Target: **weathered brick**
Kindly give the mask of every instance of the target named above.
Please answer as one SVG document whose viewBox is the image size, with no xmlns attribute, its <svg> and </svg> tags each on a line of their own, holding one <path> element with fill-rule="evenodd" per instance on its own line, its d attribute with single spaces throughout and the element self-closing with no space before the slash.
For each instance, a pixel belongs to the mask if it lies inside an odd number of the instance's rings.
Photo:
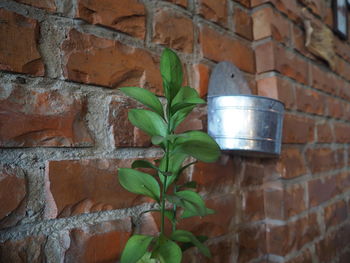
<svg viewBox="0 0 350 263">
<path fill-rule="evenodd" d="M 326 228 L 337 225 L 343 222 L 347 219 L 348 215 L 347 206 L 346 202 L 343 200 L 341 200 L 328 206 L 324 209 L 324 213 L 325 221 Z"/>
<path fill-rule="evenodd" d="M 204 57 L 217 62 L 225 60 L 234 63 L 237 67 L 246 72 L 255 73 L 255 64 L 254 53 L 252 49 L 248 46 L 244 44 L 240 41 L 217 32 L 207 26 L 202 26 L 200 31 L 200 35 L 199 39 L 201 47 L 201 51 Z"/>
<path fill-rule="evenodd" d="M 260 257 L 266 254 L 267 249 L 266 236 L 267 232 L 266 231 L 266 224 L 260 224 L 246 227 L 241 227 L 238 231 L 238 261 L 239 263 L 243 263 L 248 262 L 252 259 Z"/>
<path fill-rule="evenodd" d="M 16 0 L 14 1 L 19 2 L 28 5 L 43 9 L 47 10 L 51 12 L 57 11 L 55 10 L 57 9 L 56 7 L 55 0 L 43 0 L 39 1 L 33 0 Z"/>
<path fill-rule="evenodd" d="M 262 185 L 264 181 L 265 174 L 265 170 L 264 170 L 262 165 L 261 165 L 248 162 L 244 164 L 244 170 L 240 184 L 241 187 L 245 187 L 257 185 Z"/>
<path fill-rule="evenodd" d="M 333 125 L 331 123 L 327 122 L 325 123 L 319 124 L 316 126 L 317 132 L 317 141 L 323 143 L 330 143 L 334 141 L 333 128 L 332 129 Z"/>
<path fill-rule="evenodd" d="M 203 16 L 206 19 L 212 21 L 221 25 L 226 26 L 227 22 L 227 0 L 201 0 L 200 3 L 199 14 Z"/>
<path fill-rule="evenodd" d="M 303 55 L 311 59 L 316 60 L 316 57 L 307 49 L 305 45 L 306 41 L 306 34 L 305 29 L 295 25 L 292 25 L 292 29 L 291 32 L 292 36 L 291 41 L 292 41 L 292 45 L 294 48 L 295 49 Z"/>
<path fill-rule="evenodd" d="M 100 38 L 88 34 L 84 34 L 72 29 L 69 33 L 68 39 L 63 42 L 62 47 L 65 54 L 64 59 L 64 75 L 66 79 L 87 84 L 95 84 L 105 86 L 109 88 L 115 88 L 125 86 L 137 86 L 149 89 L 160 94 L 162 84 L 158 66 L 159 64 L 158 59 L 154 58 L 147 51 L 125 45 L 117 41 Z"/>
<path fill-rule="evenodd" d="M 308 182 L 309 202 L 310 207 L 316 206 L 330 199 L 335 196 L 338 192 L 337 181 L 335 176 L 331 176 L 329 177 L 321 178 L 312 180 Z"/>
<path fill-rule="evenodd" d="M 270 3 L 281 12 L 285 14 L 288 18 L 296 22 L 300 23 L 302 19 L 301 16 L 301 8 L 298 6 L 296 1 L 284 0 L 251 0 L 251 7 L 253 7 L 264 4 L 265 3 Z"/>
<path fill-rule="evenodd" d="M 253 21 L 253 28 L 254 40 L 258 40 L 266 38 L 271 37 L 278 42 L 280 42 L 288 44 L 291 38 L 290 27 L 288 20 L 283 17 L 276 11 L 271 7 L 269 6 L 258 10 L 252 15 Z"/>
<path fill-rule="evenodd" d="M 191 130 L 201 130 L 203 131 L 207 129 L 207 114 L 206 109 L 198 107 L 196 107 L 185 119 L 175 130 L 175 133 L 182 133 Z"/>
<path fill-rule="evenodd" d="M 208 93 L 209 77 L 211 71 L 209 67 L 209 66 L 206 65 L 201 63 L 199 64 L 195 64 L 192 66 L 193 72 L 193 89 L 194 87 L 202 98 L 206 97 L 207 93 Z"/>
<path fill-rule="evenodd" d="M 280 161 L 282 165 L 283 169 L 282 176 L 284 178 L 292 178 L 297 177 L 306 173 L 306 166 L 304 158 L 300 149 L 296 148 L 287 147 L 283 147 L 282 149 Z"/>
<path fill-rule="evenodd" d="M 128 218 L 100 223 L 95 225 L 87 226 L 80 228 L 75 228 L 70 231 L 70 245 L 65 254 L 64 262 L 78 263 L 99 262 L 114 262 L 118 260 L 125 245 L 132 232 L 131 225 L 131 219 Z"/>
<path fill-rule="evenodd" d="M 194 35 L 194 29 L 193 24 L 191 19 L 185 16 L 170 11 L 165 9 L 158 9 L 155 14 L 153 28 L 153 42 L 160 44 L 165 45 L 180 51 L 187 53 L 193 53 Z M 186 28 L 186 30 L 183 29 Z"/>
<path fill-rule="evenodd" d="M 335 52 L 344 59 L 348 61 L 350 61 L 350 46 L 348 42 L 345 42 L 338 38 L 334 38 L 334 42 Z"/>
<path fill-rule="evenodd" d="M 341 85 L 337 85 L 338 91 L 339 96 L 342 98 L 348 100 L 346 101 L 350 101 L 350 84 L 342 80 L 339 80 L 340 83 L 341 81 Z"/>
<path fill-rule="evenodd" d="M 350 63 L 346 61 L 339 57 L 337 57 L 335 69 L 336 73 L 343 77 L 344 78 L 348 81 L 350 81 Z"/>
<path fill-rule="evenodd" d="M 307 209 L 307 206 L 305 198 L 305 190 L 303 186 L 299 184 L 295 184 L 290 186 L 286 186 L 276 182 L 268 185 L 265 189 L 264 197 L 266 217 L 273 219 L 280 219 L 284 220 L 301 213 Z"/>
<path fill-rule="evenodd" d="M 267 245 L 268 253 L 279 255 L 283 256 L 293 251 L 298 250 L 304 245 L 309 242 L 313 240 L 320 235 L 320 228 L 318 224 L 316 214 L 310 214 L 305 217 L 289 223 L 285 225 L 279 226 L 268 225 L 267 234 Z"/>
<path fill-rule="evenodd" d="M 285 108 L 288 109 L 292 109 L 294 108 L 296 103 L 295 94 L 295 89 L 293 84 L 289 81 L 285 79 L 279 77 L 273 76 L 274 77 L 270 77 L 259 79 L 257 82 L 258 95 L 273 98 L 281 101 L 285 104 Z"/>
<path fill-rule="evenodd" d="M 336 258 L 337 254 L 345 248 L 349 244 L 350 240 L 349 233 L 348 235 L 350 228 L 348 223 L 338 230 L 330 233 L 327 233 L 326 237 L 317 243 L 315 247 L 316 247 L 316 253 L 318 257 L 320 263 L 326 263 L 330 262 Z"/>
<path fill-rule="evenodd" d="M 85 118 L 87 111 L 87 102 L 86 98 L 72 92 L 42 89 L 28 89 L 22 86 L 14 86 L 8 96 L 0 100 L 0 120 L 1 124 L 0 131 L 0 146 L 5 147 L 21 147 L 44 146 L 91 146 L 93 142 L 89 132 Z"/>
<path fill-rule="evenodd" d="M 8 240 L 4 242 L 0 243 L 0 256 L 1 262 L 24 262 L 39 263 L 44 262 L 45 258 L 44 257 L 44 246 L 47 239 L 43 236 L 31 236 L 23 238 L 16 240 Z"/>
<path fill-rule="evenodd" d="M 259 190 L 251 191 L 247 191 L 243 193 L 242 194 L 241 200 L 242 212 L 242 221 L 246 222 L 250 222 L 262 220 L 265 218 L 264 194 L 264 193 L 265 192 L 261 189 Z"/>
<path fill-rule="evenodd" d="M 306 158 L 308 166 L 313 173 L 316 173 L 330 170 L 334 169 L 337 165 L 336 155 L 336 151 L 333 150 L 329 148 L 320 148 L 316 149 L 308 149 L 306 152 Z"/>
<path fill-rule="evenodd" d="M 237 34 L 249 40 L 253 40 L 253 21 L 251 16 L 245 11 L 240 8 L 235 8 L 233 14 L 234 32 Z"/>
<path fill-rule="evenodd" d="M 328 116 L 330 116 L 337 119 L 341 119 L 344 115 L 348 115 L 345 112 L 346 107 L 344 102 L 343 101 L 333 97 L 327 97 L 326 103 L 328 108 Z"/>
<path fill-rule="evenodd" d="M 76 17 L 83 19 L 90 23 L 100 25 L 106 26 L 125 33 L 139 38 L 144 39 L 146 28 L 145 29 L 146 19 L 146 13 L 145 8 L 143 4 L 136 0 L 121 0 L 117 1 L 109 0 L 92 1 L 86 0 L 79 0 L 77 10 Z"/>
<path fill-rule="evenodd" d="M 350 188 L 350 174 L 347 172 L 341 172 L 343 173 L 339 173 L 336 177 L 337 185 L 337 189 L 339 193 L 343 193 L 348 191 Z"/>
<path fill-rule="evenodd" d="M 251 5 L 251 0 L 234 0 L 234 1 L 239 3 L 244 6 L 249 8 Z"/>
<path fill-rule="evenodd" d="M 285 262 L 287 263 L 308 263 L 312 262 L 312 255 L 310 251 L 310 250 L 307 249 L 305 250 L 298 256 L 291 259 L 287 261 Z"/>
<path fill-rule="evenodd" d="M 25 214 L 25 207 L 26 205 L 25 200 L 27 192 L 27 182 L 25 176 L 24 171 L 19 168 L 13 168 L 5 166 L 0 166 L 0 197 L 2 204 L 0 208 L 0 228 L 8 227 L 16 224 Z"/>
<path fill-rule="evenodd" d="M 128 111 L 133 108 L 141 108 L 135 101 L 131 99 L 127 99 L 119 97 L 115 97 L 111 102 L 109 108 L 109 124 L 112 129 L 114 137 L 115 145 L 117 147 L 149 147 L 151 144 L 151 140 L 150 136 L 131 124 L 131 123 L 128 119 Z"/>
<path fill-rule="evenodd" d="M 339 79 L 335 77 L 326 71 L 316 66 L 312 65 L 311 64 L 311 68 L 310 72 L 312 76 L 312 87 L 327 92 L 327 93 L 336 94 L 338 87 L 339 83 Z"/>
<path fill-rule="evenodd" d="M 335 124 L 334 122 L 334 129 L 335 141 L 339 143 L 348 143 L 350 140 L 350 125 L 345 123 L 340 123 L 336 122 Z"/>
<path fill-rule="evenodd" d="M 228 193 L 231 187 L 236 183 L 237 178 L 234 174 L 238 174 L 238 165 L 230 156 L 228 160 L 219 160 L 215 163 L 204 163 L 200 162 L 195 165 L 194 168 L 192 180 L 196 181 L 198 183 L 199 189 L 203 190 L 207 192 L 217 192 L 222 193 L 227 188 Z"/>
<path fill-rule="evenodd" d="M 303 143 L 312 142 L 314 139 L 314 130 L 315 124 L 314 120 L 310 118 L 302 117 L 290 114 L 285 114 L 283 126 L 283 134 L 282 141 L 285 143 Z"/>
<path fill-rule="evenodd" d="M 133 159 L 83 159 L 79 160 L 49 161 L 46 168 L 46 200 L 47 204 L 45 213 L 47 218 L 64 217 L 84 213 L 130 207 L 141 203 L 150 201 L 150 199 L 142 196 L 131 193 L 124 189 L 119 183 L 117 173 L 118 168 L 130 167 Z"/>
<path fill-rule="evenodd" d="M 4 9 L 0 9 L 0 20 L 2 21 L 0 24 L 0 35 L 4 36 L 0 42 L 0 70 L 16 72 L 38 76 L 44 76 L 44 65 L 40 54 L 38 50 L 39 26 L 37 20 L 31 19 Z"/>
<path fill-rule="evenodd" d="M 310 89 L 306 89 L 300 86 L 296 86 L 296 93 L 297 109 L 301 111 L 313 114 L 322 115 L 325 113 L 326 109 L 326 96 L 320 93 Z"/>
<path fill-rule="evenodd" d="M 277 71 L 284 75 L 294 79 L 299 82 L 304 84 L 308 84 L 308 63 L 303 59 L 295 53 L 287 50 L 273 42 L 267 42 L 267 43 L 260 45 L 255 49 L 256 55 L 257 72 L 260 73 L 271 71 Z"/>
<path fill-rule="evenodd" d="M 187 0 L 167 0 L 165 1 L 171 2 L 178 5 L 186 8 L 188 5 Z"/>
</svg>

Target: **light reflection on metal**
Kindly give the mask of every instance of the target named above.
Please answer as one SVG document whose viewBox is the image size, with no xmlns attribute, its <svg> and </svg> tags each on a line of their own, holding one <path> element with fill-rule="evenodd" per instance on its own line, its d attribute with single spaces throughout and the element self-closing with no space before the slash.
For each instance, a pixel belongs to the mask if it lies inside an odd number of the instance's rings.
<svg viewBox="0 0 350 263">
<path fill-rule="evenodd" d="M 216 74 L 218 68 L 229 72 L 230 67 L 235 77 L 239 77 L 241 83 L 243 77 L 236 67 L 231 64 L 227 64 L 229 62 L 223 62 L 225 64 L 219 63 L 214 70 L 210 81 L 208 97 L 208 132 L 217 142 L 222 150 L 227 151 L 234 151 L 236 154 L 249 156 L 266 157 L 278 156 L 281 151 L 281 142 L 284 107 L 283 103 L 277 100 L 261 96 L 247 95 L 239 94 L 240 90 L 236 86 L 234 90 L 230 92 L 228 87 L 221 88 L 226 93 L 232 93 L 219 95 L 217 91 L 220 87 L 220 83 L 229 83 L 229 81 L 219 81 Z M 228 78 L 233 75 L 227 74 Z M 217 92 L 212 92 L 214 88 Z"/>
</svg>

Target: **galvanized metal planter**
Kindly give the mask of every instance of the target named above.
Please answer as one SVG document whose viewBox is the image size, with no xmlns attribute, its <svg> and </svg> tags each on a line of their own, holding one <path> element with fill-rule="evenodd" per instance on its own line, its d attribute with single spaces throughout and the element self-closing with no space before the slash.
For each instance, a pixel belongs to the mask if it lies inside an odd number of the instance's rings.
<svg viewBox="0 0 350 263">
<path fill-rule="evenodd" d="M 283 103 L 277 100 L 265 97 L 259 96 L 239 94 L 227 94 L 218 95 L 217 89 L 212 85 L 219 85 L 211 77 L 208 96 L 208 132 L 217 142 L 222 150 L 227 151 L 232 151 L 237 154 L 246 156 L 267 157 L 279 156 L 281 149 L 282 129 L 283 121 L 284 107 Z M 227 75 L 234 81 L 234 78 L 239 76 L 240 72 L 236 73 L 238 69 L 232 65 L 235 72 Z M 234 93 L 240 93 L 237 89 L 230 92 Z M 211 91 L 215 89 L 215 96 Z M 224 65 L 227 71 L 228 64 Z M 213 70 L 214 75 L 217 68 Z M 242 82 L 242 75 L 239 80 Z M 221 71 L 223 67 L 221 64 Z M 227 93 L 227 86 L 225 89 Z"/>
</svg>

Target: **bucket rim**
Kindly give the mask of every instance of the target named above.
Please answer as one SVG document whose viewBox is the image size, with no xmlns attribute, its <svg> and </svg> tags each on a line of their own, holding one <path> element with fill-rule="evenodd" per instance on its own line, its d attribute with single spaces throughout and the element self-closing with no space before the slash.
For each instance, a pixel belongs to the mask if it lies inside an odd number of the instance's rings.
<svg viewBox="0 0 350 263">
<path fill-rule="evenodd" d="M 235 95 L 208 95 L 207 98 L 225 97 L 250 97 L 262 99 L 265 99 L 277 102 L 283 105 L 283 107 L 285 107 L 285 103 L 277 99 L 272 98 L 264 96 L 249 94 L 239 94 Z"/>
</svg>

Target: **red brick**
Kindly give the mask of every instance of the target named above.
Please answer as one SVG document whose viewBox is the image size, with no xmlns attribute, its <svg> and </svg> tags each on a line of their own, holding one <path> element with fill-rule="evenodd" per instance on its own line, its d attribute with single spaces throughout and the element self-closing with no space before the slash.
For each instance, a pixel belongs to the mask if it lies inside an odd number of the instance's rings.
<svg viewBox="0 0 350 263">
<path fill-rule="evenodd" d="M 303 251 L 303 253 L 298 256 L 291 259 L 285 262 L 288 263 L 308 263 L 312 262 L 312 255 L 310 251 L 310 250 L 306 249 L 308 250 Z"/>
<path fill-rule="evenodd" d="M 336 177 L 337 184 L 337 188 L 340 194 L 341 193 L 347 192 L 350 188 L 350 174 L 347 172 L 343 172 L 339 174 Z"/>
<path fill-rule="evenodd" d="M 290 114 L 285 114 L 284 118 L 283 129 L 283 134 L 282 139 L 284 143 L 305 143 L 312 142 L 314 139 L 314 130 L 315 124 L 314 120 L 310 118 L 302 117 Z"/>
<path fill-rule="evenodd" d="M 316 60 L 316 57 L 307 49 L 305 45 L 306 39 L 306 34 L 305 29 L 295 25 L 292 25 L 292 36 L 291 40 L 292 42 L 292 46 L 303 55 L 311 59 Z"/>
<path fill-rule="evenodd" d="M 348 224 L 346 225 L 336 231 L 327 234 L 327 236 L 316 244 L 316 253 L 319 259 L 319 263 L 326 263 L 330 262 L 336 258 L 337 254 L 341 252 L 345 247 L 347 247 L 350 241 L 349 234 L 350 228 Z"/>
<path fill-rule="evenodd" d="M 283 17 L 276 11 L 271 7 L 269 6 L 258 10 L 252 15 L 253 19 L 253 25 L 254 40 L 258 40 L 266 38 L 271 37 L 278 42 L 280 42 L 288 44 L 291 38 L 290 27 L 288 20 Z"/>
<path fill-rule="evenodd" d="M 199 63 L 201 64 L 194 64 L 192 67 L 193 75 L 193 88 L 195 88 L 201 97 L 204 98 L 207 96 L 208 90 L 209 80 L 209 76 L 211 72 L 211 69 L 205 64 Z"/>
<path fill-rule="evenodd" d="M 23 262 L 40 263 L 45 261 L 44 252 L 44 247 L 47 239 L 43 236 L 31 236 L 15 240 L 10 240 L 0 243 L 0 250 L 1 262 Z"/>
<path fill-rule="evenodd" d="M 350 251 L 345 251 L 347 252 L 342 253 L 339 259 L 339 263 L 348 263 L 350 260 Z"/>
<path fill-rule="evenodd" d="M 193 24 L 191 19 L 177 13 L 172 12 L 168 10 L 162 9 L 158 9 L 155 14 L 153 29 L 153 42 L 160 44 L 165 45 L 180 51 L 187 53 L 193 53 L 194 35 L 194 29 Z M 183 29 L 186 28 L 186 30 Z"/>
<path fill-rule="evenodd" d="M 261 73 L 271 71 L 277 71 L 284 75 L 294 79 L 299 82 L 304 84 L 308 84 L 308 63 L 296 54 L 290 51 L 284 49 L 283 47 L 279 46 L 273 42 L 268 42 L 261 45 L 256 48 L 257 73 Z"/>
<path fill-rule="evenodd" d="M 53 12 L 56 11 L 56 7 L 55 0 L 43 0 L 39 1 L 35 0 L 16 0 L 14 1 L 19 2 L 28 5 L 43 9 Z"/>
<path fill-rule="evenodd" d="M 337 225 L 345 221 L 348 217 L 347 206 L 346 201 L 342 200 L 328 206 L 324 209 L 324 213 L 325 221 L 326 228 Z"/>
<path fill-rule="evenodd" d="M 239 244 L 238 251 L 238 258 L 237 262 L 242 263 L 248 262 L 252 259 L 260 257 L 266 254 L 266 225 L 264 224 L 259 224 L 254 226 L 241 227 L 238 231 L 238 246 Z"/>
<path fill-rule="evenodd" d="M 296 93 L 297 109 L 304 112 L 313 114 L 322 115 L 325 113 L 326 107 L 326 97 L 322 94 L 313 90 L 303 88 L 303 87 L 298 86 L 296 89 Z"/>
<path fill-rule="evenodd" d="M 207 26 L 203 26 L 200 31 L 200 35 L 199 39 L 201 46 L 201 51 L 204 57 L 217 62 L 225 60 L 234 63 L 237 67 L 246 72 L 255 73 L 255 66 L 254 53 L 252 49 L 245 44 L 238 40 L 225 35 L 219 33 L 211 29 Z"/>
<path fill-rule="evenodd" d="M 13 168 L 5 166 L 0 166 L 0 197 L 2 204 L 0 208 L 0 229 L 4 227 L 8 227 L 16 224 L 25 214 L 24 208 L 26 204 L 25 199 L 27 191 L 27 182 L 23 171 L 19 168 Z"/>
<path fill-rule="evenodd" d="M 242 208 L 242 220 L 245 222 L 250 222 L 262 220 L 265 218 L 264 196 L 264 191 L 262 190 L 256 190 L 254 191 L 247 191 L 243 193 L 242 194 L 242 198 L 241 202 Z"/>
<path fill-rule="evenodd" d="M 235 218 L 237 213 L 237 207 L 236 203 L 237 195 L 234 193 L 225 194 L 212 196 L 205 200 L 206 206 L 210 208 L 215 210 L 215 214 L 204 216 L 206 217 L 194 217 L 186 219 L 181 220 L 178 225 L 178 229 L 184 229 L 192 232 L 196 235 L 203 235 L 207 236 L 211 238 L 226 235 L 234 230 L 234 226 Z"/>
<path fill-rule="evenodd" d="M 133 108 L 141 108 L 133 99 L 116 98 L 111 101 L 109 108 L 109 124 L 112 129 L 113 134 L 116 147 L 147 147 L 151 146 L 151 137 L 136 127 L 132 125 L 128 118 L 128 111 Z"/>
<path fill-rule="evenodd" d="M 246 162 L 244 166 L 244 170 L 241 181 L 240 186 L 242 187 L 246 187 L 258 185 L 262 185 L 264 182 L 266 170 L 264 170 L 262 165 L 257 164 L 248 162 Z"/>
<path fill-rule="evenodd" d="M 341 123 L 334 123 L 334 127 L 335 141 L 339 143 L 349 143 L 350 139 L 350 126 L 349 124 Z"/>
<path fill-rule="evenodd" d="M 288 18 L 296 22 L 300 23 L 302 19 L 301 18 L 301 8 L 297 5 L 296 1 L 284 0 L 251 0 L 251 6 L 253 7 L 264 4 L 269 2 L 274 6 L 281 12 L 285 14 Z"/>
<path fill-rule="evenodd" d="M 186 8 L 188 5 L 187 0 L 167 0 L 165 1 L 171 2 L 178 5 Z"/>
<path fill-rule="evenodd" d="M 327 122 L 326 123 L 320 124 L 317 125 L 317 141 L 323 143 L 330 143 L 334 141 L 333 128 L 332 130 L 333 125 L 331 123 Z"/>
<path fill-rule="evenodd" d="M 312 73 L 312 87 L 332 94 L 336 94 L 338 87 L 337 88 L 339 82 L 338 79 L 326 71 L 316 66 L 312 65 L 311 68 L 310 73 Z"/>
<path fill-rule="evenodd" d="M 136 0 L 121 0 L 117 1 L 109 0 L 92 1 L 86 0 L 79 0 L 77 10 L 76 17 L 83 19 L 90 23 L 104 26 L 109 27 L 122 32 L 139 38 L 144 39 L 146 30 L 145 26 L 146 22 L 146 12 L 143 4 Z"/>
<path fill-rule="evenodd" d="M 0 70 L 16 72 L 38 76 L 44 76 L 44 65 L 40 54 L 38 50 L 39 26 L 37 20 L 31 19 L 4 9 L 0 9 L 0 19 L 2 22 L 0 25 L 0 35 L 4 36 L 0 42 Z"/>
<path fill-rule="evenodd" d="M 228 187 L 232 187 L 236 183 L 238 171 L 238 165 L 230 156 L 228 160 L 219 160 L 215 163 L 204 163 L 200 162 L 195 165 L 194 168 L 192 180 L 196 181 L 198 183 L 199 189 L 203 190 L 207 192 L 217 192 L 222 193 L 223 190 Z"/>
<path fill-rule="evenodd" d="M 333 150 L 329 148 L 319 148 L 317 149 L 308 149 L 306 152 L 306 159 L 311 172 L 316 173 L 330 170 L 334 169 L 337 165 L 336 156 L 336 151 Z"/>
<path fill-rule="evenodd" d="M 309 196 L 310 207 L 313 207 L 319 205 L 324 202 L 329 200 L 335 196 L 338 192 L 337 181 L 335 176 L 331 176 L 325 178 L 315 179 L 308 182 L 308 186 Z"/>
<path fill-rule="evenodd" d="M 65 54 L 64 59 L 64 75 L 66 79 L 87 84 L 95 84 L 111 88 L 115 88 L 125 86 L 137 86 L 146 88 L 161 94 L 161 77 L 159 71 L 159 64 L 158 60 L 152 57 L 151 54 L 144 50 L 124 45 L 117 41 L 100 38 L 88 34 L 84 34 L 72 29 L 69 33 L 68 39 L 64 41 L 62 47 Z"/>
<path fill-rule="evenodd" d="M 70 237 L 71 241 L 68 249 L 65 254 L 65 262 L 87 263 L 98 262 L 114 262 L 118 260 L 125 245 L 127 240 L 131 234 L 131 221 L 130 217 L 125 219 L 121 219 L 100 223 L 96 225 L 87 226 L 82 228 L 75 228 L 70 231 Z"/>
<path fill-rule="evenodd" d="M 346 116 L 345 109 L 346 109 L 345 102 L 343 102 L 343 101 L 333 97 L 328 97 L 326 103 L 327 103 L 328 111 L 328 116 L 330 116 L 337 119 L 341 119 L 345 114 Z"/>
<path fill-rule="evenodd" d="M 269 184 L 265 189 L 264 197 L 265 205 L 266 217 L 273 219 L 280 219 L 284 220 L 301 213 L 307 209 L 307 205 L 305 199 L 305 190 L 303 186 L 299 184 L 295 184 L 290 186 L 285 186 L 278 182 Z"/>
<path fill-rule="evenodd" d="M 251 5 L 251 0 L 234 0 L 234 1 L 239 3 L 244 6 L 249 8 Z"/>
<path fill-rule="evenodd" d="M 62 217 L 74 215 L 81 213 L 95 212 L 103 210 L 107 210 L 130 207 L 141 203 L 150 201 L 150 199 L 142 196 L 131 193 L 124 189 L 119 183 L 117 173 L 117 168 L 125 168 L 131 167 L 132 159 L 84 159 L 82 160 L 51 161 L 47 163 L 46 171 L 46 200 L 47 204 L 45 213 L 48 218 Z"/>
<path fill-rule="evenodd" d="M 226 239 L 220 239 L 213 241 L 207 242 L 208 247 L 211 252 L 212 256 L 213 257 L 209 258 L 206 257 L 197 250 L 193 250 L 193 249 L 189 251 L 184 253 L 184 259 L 183 263 L 197 262 L 206 263 L 216 263 L 231 262 L 232 258 L 236 257 L 235 256 L 235 251 L 234 249 L 236 245 L 234 240 L 229 239 L 225 238 Z M 189 255 L 190 252 L 193 255 Z"/>
<path fill-rule="evenodd" d="M 235 7 L 233 16 L 234 30 L 235 33 L 249 40 L 253 40 L 253 21 L 251 16 L 246 12 L 240 8 L 236 8 Z"/>
<path fill-rule="evenodd" d="M 350 84 L 343 80 L 339 80 L 339 81 L 341 85 L 338 85 L 337 87 L 339 94 L 340 97 L 347 100 L 348 101 L 350 101 Z"/>
<path fill-rule="evenodd" d="M 60 92 L 56 90 L 38 89 L 30 89 L 20 86 L 14 86 L 8 97 L 0 100 L 0 120 L 1 124 L 0 131 L 0 146 L 5 147 L 13 147 L 54 146 L 58 147 L 75 146 L 91 146 L 93 142 L 88 130 L 85 118 L 87 111 L 87 102 L 86 98 L 72 92 Z"/>
<path fill-rule="evenodd" d="M 289 81 L 285 79 L 283 79 L 279 77 L 273 76 L 274 77 L 269 77 L 257 80 L 258 95 L 273 98 L 281 101 L 285 104 L 285 108 L 288 109 L 293 109 L 295 106 L 296 101 L 295 98 L 295 89 L 293 84 Z"/>
<path fill-rule="evenodd" d="M 226 27 L 227 21 L 227 0 L 202 0 L 200 1 L 199 14 L 201 15 L 206 19 L 222 25 Z"/>
<path fill-rule="evenodd" d="M 306 173 L 306 168 L 305 161 L 302 154 L 301 150 L 297 148 L 291 148 L 283 147 L 282 149 L 280 161 L 282 165 L 282 177 L 288 179 L 297 177 Z"/>
<path fill-rule="evenodd" d="M 175 133 L 182 133 L 191 130 L 199 130 L 203 131 L 207 129 L 207 114 L 206 109 L 201 108 L 197 107 L 191 112 L 179 126 L 175 129 Z"/>
<path fill-rule="evenodd" d="M 338 57 L 335 64 L 336 66 L 335 70 L 337 74 L 338 74 L 344 78 L 348 81 L 350 81 L 350 63 Z"/>
<path fill-rule="evenodd" d="M 348 61 L 350 61 L 350 46 L 348 42 L 345 42 L 341 40 L 338 38 L 334 38 L 334 42 L 335 52 L 344 59 Z"/>
<path fill-rule="evenodd" d="M 281 226 L 275 226 L 269 225 L 267 231 L 267 245 L 268 253 L 283 256 L 296 250 L 298 250 L 306 244 L 313 240 L 320 235 L 320 228 L 318 224 L 316 214 L 310 214 L 305 217 Z"/>
</svg>

